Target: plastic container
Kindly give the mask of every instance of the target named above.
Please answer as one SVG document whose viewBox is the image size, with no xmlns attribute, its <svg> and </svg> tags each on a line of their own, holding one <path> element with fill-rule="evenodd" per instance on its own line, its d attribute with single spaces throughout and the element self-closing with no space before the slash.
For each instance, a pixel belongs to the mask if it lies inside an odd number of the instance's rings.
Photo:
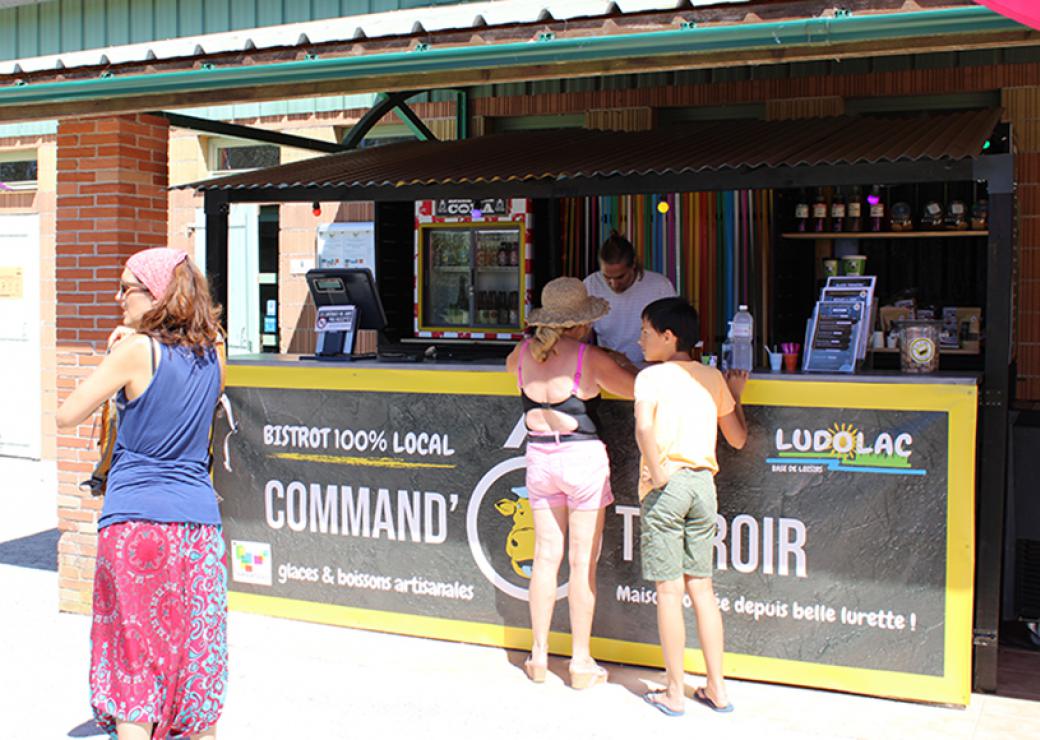
<svg viewBox="0 0 1040 740">
<path fill-rule="evenodd" d="M 934 373 L 939 367 L 939 339 L 942 322 L 937 320 L 927 320 L 915 319 L 893 322 L 898 327 L 901 371 L 905 373 Z"/>
<path fill-rule="evenodd" d="M 732 346 L 732 369 L 743 370 L 750 372 L 753 368 L 754 362 L 754 321 L 746 305 L 740 305 L 730 325 L 729 340 Z"/>
<path fill-rule="evenodd" d="M 848 255 L 841 258 L 841 267 L 843 275 L 852 276 L 860 276 L 865 275 L 866 256 L 862 255 Z"/>
</svg>

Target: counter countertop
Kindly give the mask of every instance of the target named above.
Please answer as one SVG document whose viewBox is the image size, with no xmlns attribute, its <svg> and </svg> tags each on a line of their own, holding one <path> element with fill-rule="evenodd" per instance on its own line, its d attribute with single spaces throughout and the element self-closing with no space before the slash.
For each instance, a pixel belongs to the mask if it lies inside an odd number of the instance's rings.
<svg viewBox="0 0 1040 740">
<path fill-rule="evenodd" d="M 300 354 L 253 354 L 233 356 L 228 362 L 233 366 L 297 367 L 303 369 L 332 369 L 337 368 L 354 371 L 378 369 L 382 371 L 400 370 L 415 371 L 504 372 L 504 365 L 500 363 L 495 364 L 459 362 L 382 362 L 372 359 L 360 360 L 349 362 L 330 362 L 302 359 Z M 844 374 L 797 374 L 762 372 L 751 373 L 752 380 L 768 380 L 772 381 L 901 384 L 979 385 L 982 376 L 977 373 L 956 373 L 904 374 L 897 371 L 864 373 L 852 375 Z"/>
</svg>

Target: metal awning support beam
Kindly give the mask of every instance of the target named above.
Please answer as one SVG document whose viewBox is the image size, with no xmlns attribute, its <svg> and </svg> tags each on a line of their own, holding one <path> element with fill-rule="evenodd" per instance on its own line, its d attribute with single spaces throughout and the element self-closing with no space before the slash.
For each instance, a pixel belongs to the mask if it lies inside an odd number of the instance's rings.
<svg viewBox="0 0 1040 740">
<path fill-rule="evenodd" d="M 405 123 L 420 140 L 427 141 L 437 141 L 436 137 L 408 105 L 405 102 L 421 92 L 413 90 L 389 93 L 381 93 L 376 102 L 348 132 L 344 138 L 340 150 L 347 150 L 356 149 L 371 130 L 384 116 L 395 110 Z"/>
<path fill-rule="evenodd" d="M 155 112 L 150 115 L 166 118 L 172 126 L 225 136 L 326 153 L 338 153 L 346 150 L 345 146 L 332 142 L 327 142 L 264 129 L 169 112 Z"/>
</svg>

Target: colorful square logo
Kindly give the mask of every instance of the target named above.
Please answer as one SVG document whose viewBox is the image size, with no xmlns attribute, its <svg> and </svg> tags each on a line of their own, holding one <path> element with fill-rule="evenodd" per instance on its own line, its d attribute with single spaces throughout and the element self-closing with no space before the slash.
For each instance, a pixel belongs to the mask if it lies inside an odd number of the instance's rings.
<svg viewBox="0 0 1040 740">
<path fill-rule="evenodd" d="M 269 543 L 235 540 L 231 540 L 232 580 L 236 582 L 257 585 L 272 586 L 272 564 L 271 547 Z"/>
</svg>

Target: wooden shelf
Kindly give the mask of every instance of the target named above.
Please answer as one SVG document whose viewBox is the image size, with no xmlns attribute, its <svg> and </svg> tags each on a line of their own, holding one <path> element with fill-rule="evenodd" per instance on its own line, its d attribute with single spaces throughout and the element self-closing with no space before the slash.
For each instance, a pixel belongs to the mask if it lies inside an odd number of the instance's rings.
<svg viewBox="0 0 1040 740">
<path fill-rule="evenodd" d="M 979 350 L 956 349 L 948 349 L 940 348 L 940 355 L 974 355 L 976 356 L 981 354 Z M 891 348 L 886 347 L 882 348 L 870 348 L 869 351 L 881 354 L 896 354 L 901 351 L 897 348 Z"/>
<path fill-rule="evenodd" d="M 895 232 L 891 231 L 881 232 L 787 232 L 782 234 L 782 238 L 802 240 L 864 239 L 962 238 L 967 237 L 985 237 L 989 235 L 989 231 L 980 231 L 966 230 L 952 231 L 911 231 Z"/>
</svg>

